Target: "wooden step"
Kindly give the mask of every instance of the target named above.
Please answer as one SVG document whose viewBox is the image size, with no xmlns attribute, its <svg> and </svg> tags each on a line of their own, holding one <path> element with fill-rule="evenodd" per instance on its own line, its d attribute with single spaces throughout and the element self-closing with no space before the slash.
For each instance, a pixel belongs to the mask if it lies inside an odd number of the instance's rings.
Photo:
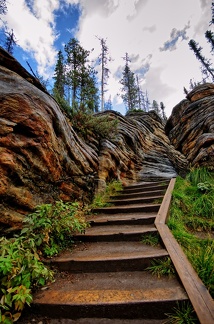
<svg viewBox="0 0 214 324">
<path fill-rule="evenodd" d="M 114 214 L 123 213 L 134 213 L 139 212 L 137 213 L 143 212 L 141 213 L 150 212 L 158 212 L 159 208 L 160 208 L 160 204 L 133 204 L 133 205 L 126 206 L 128 205 L 114 206 L 109 207 L 97 208 L 93 209 L 92 213 Z"/>
<path fill-rule="evenodd" d="M 122 193 L 123 191 L 124 194 L 129 193 L 142 192 L 146 192 L 151 191 L 151 192 L 155 190 L 167 189 L 168 185 L 160 184 L 162 185 L 152 185 L 148 186 L 142 185 L 126 187 L 125 186 L 122 192 L 119 193 Z"/>
<path fill-rule="evenodd" d="M 88 222 L 93 226 L 100 225 L 98 226 L 104 225 L 102 226 L 109 225 L 113 225 L 113 224 L 117 225 L 121 224 L 121 225 L 125 224 L 134 225 L 138 225 L 153 224 L 156 216 L 158 212 L 142 213 L 132 212 L 134 213 L 130 213 L 104 214 L 96 214 L 90 215 L 87 219 Z"/>
<path fill-rule="evenodd" d="M 139 189 L 139 192 L 133 193 L 124 193 L 122 191 L 120 195 L 110 196 L 111 200 L 118 199 L 127 199 L 134 198 L 149 197 L 160 195 L 164 195 L 166 189 L 161 189 L 159 190 L 142 191 L 142 193 Z"/>
<path fill-rule="evenodd" d="M 83 234 L 79 234 L 75 235 L 75 240 L 83 241 L 83 242 L 87 241 L 91 242 L 112 241 L 139 241 L 142 237 L 142 236 L 150 233 L 155 235 L 157 232 L 157 230 L 154 225 L 110 225 L 108 226 L 97 226 L 86 229 L 85 233 Z"/>
<path fill-rule="evenodd" d="M 136 183 L 132 185 L 124 186 L 123 189 L 125 190 L 129 189 L 133 189 L 138 188 L 136 189 L 143 188 L 141 189 L 152 188 L 158 188 L 156 187 L 161 188 L 163 186 L 168 186 L 169 182 L 167 179 L 166 181 L 150 182 L 142 182 Z"/>
<path fill-rule="evenodd" d="M 167 317 L 165 314 L 171 312 L 172 308 L 178 306 L 178 303 L 184 303 L 188 299 L 184 290 L 176 278 L 154 278 L 151 274 L 146 271 L 136 271 L 126 272 L 122 272 L 87 273 L 77 274 L 61 273 L 61 277 L 57 279 L 55 283 L 50 286 L 48 290 L 41 291 L 35 294 L 33 303 L 31 307 L 31 311 L 48 316 L 59 318 L 82 318 L 86 317 L 119 318 L 142 318 L 159 319 Z"/>
<path fill-rule="evenodd" d="M 71 251 L 65 251 L 60 256 L 53 258 L 48 263 L 57 267 L 61 271 L 66 271 L 75 273 L 80 272 L 97 272 L 130 271 L 138 271 L 143 270 L 151 265 L 151 261 L 155 259 L 162 259 L 169 255 L 166 250 L 160 246 L 154 247 L 142 244 L 141 242 L 128 242 L 120 241 L 118 242 L 98 242 L 89 243 L 89 242 L 77 244 L 75 248 Z"/>
<path fill-rule="evenodd" d="M 163 195 L 157 195 L 155 196 L 134 198 L 118 199 L 114 199 L 107 202 L 114 204 L 114 206 L 122 205 L 127 204 L 125 205 L 136 204 L 146 204 L 151 203 L 155 201 L 157 202 L 161 202 L 163 198 Z"/>
</svg>

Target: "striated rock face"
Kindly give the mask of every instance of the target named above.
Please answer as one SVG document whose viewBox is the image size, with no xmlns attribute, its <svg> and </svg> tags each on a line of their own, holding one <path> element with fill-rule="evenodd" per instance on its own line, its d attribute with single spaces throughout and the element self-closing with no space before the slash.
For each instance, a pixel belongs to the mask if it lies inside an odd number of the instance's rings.
<svg viewBox="0 0 214 324">
<path fill-rule="evenodd" d="M 166 126 L 166 133 L 174 147 L 185 155 L 191 166 L 205 166 L 210 168 L 214 168 L 214 84 L 207 83 L 196 87 L 196 88 L 187 95 L 187 99 L 183 100 L 173 109 L 172 114 L 168 120 Z"/>
<path fill-rule="evenodd" d="M 81 200 L 88 201 L 92 196 L 97 185 L 99 190 L 105 186 L 106 181 L 113 179 L 119 179 L 125 184 L 144 179 L 149 176 L 158 177 L 170 177 L 175 176 L 177 172 L 185 172 L 187 165 L 187 161 L 183 155 L 174 149 L 164 132 L 164 128 L 158 116 L 154 112 L 147 113 L 131 114 L 126 117 L 114 112 L 106 112 L 110 119 L 118 119 L 117 132 L 106 138 L 101 138 L 96 134 L 86 143 L 77 136 L 70 123 L 53 98 L 46 92 L 38 81 L 33 77 L 12 57 L 0 48 L 0 185 L 0 228 L 4 230 L 21 227 L 24 216 L 33 210 L 37 204 L 50 203 L 60 199 L 67 201 Z"/>
<path fill-rule="evenodd" d="M 0 223 L 7 227 L 19 227 L 24 215 L 32 210 L 36 205 L 49 202 L 50 203 L 57 199 L 68 200 L 81 199 L 85 192 L 88 192 L 92 185 L 89 177 L 97 171 L 98 167 L 98 157 L 96 153 L 77 136 L 54 100 L 48 95 L 16 73 L 0 65 L 0 204 Z M 5 54 L 1 51 L 1 57 Z"/>
<path fill-rule="evenodd" d="M 132 182 L 146 180 L 149 178 L 166 177 L 174 177 L 177 175 L 176 171 L 180 173 L 185 173 L 187 169 L 187 162 L 185 158 L 180 152 L 176 151 L 170 143 L 168 138 L 165 134 L 164 127 L 160 119 L 156 114 L 156 113 L 152 111 L 148 113 L 141 112 L 137 113 L 131 113 L 125 117 L 114 112 L 106 112 L 103 114 L 110 114 L 112 119 L 117 118 L 118 120 L 118 134 L 111 139 L 103 139 L 101 142 L 99 156 L 99 180 L 108 180 L 112 177 L 120 179 L 125 184 Z"/>
</svg>

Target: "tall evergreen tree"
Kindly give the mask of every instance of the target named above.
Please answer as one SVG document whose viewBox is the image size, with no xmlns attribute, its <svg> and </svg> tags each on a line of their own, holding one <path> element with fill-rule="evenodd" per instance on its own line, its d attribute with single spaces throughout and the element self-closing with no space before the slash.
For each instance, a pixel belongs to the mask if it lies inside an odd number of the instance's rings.
<svg viewBox="0 0 214 324">
<path fill-rule="evenodd" d="M 160 108 L 162 112 L 162 118 L 165 122 L 167 119 L 165 112 L 165 106 L 162 101 L 161 103 L 160 101 Z"/>
<path fill-rule="evenodd" d="M 207 39 L 208 43 L 210 43 L 211 47 L 211 52 L 214 53 L 214 33 L 211 31 L 206 31 L 205 36 Z"/>
<path fill-rule="evenodd" d="M 122 94 L 121 96 L 123 100 L 126 107 L 127 107 L 127 111 L 132 110 L 138 107 L 138 88 L 136 82 L 135 76 L 133 72 L 131 70 L 129 66 L 130 59 L 129 58 L 128 54 L 127 52 L 124 58 L 125 62 L 125 66 L 124 70 L 122 74 L 122 78 L 120 81 L 123 87 L 122 88 Z"/>
<path fill-rule="evenodd" d="M 203 81 L 206 81 L 210 76 L 212 80 L 214 83 L 214 69 L 212 64 L 210 60 L 206 58 L 202 55 L 202 47 L 192 39 L 191 39 L 189 43 L 189 46 L 191 50 L 193 50 L 194 53 L 197 59 L 200 61 L 201 65 L 201 69 L 203 77 Z M 213 32 L 208 30 L 207 32 L 206 30 L 205 36 L 210 44 L 211 46 L 211 52 L 213 55 L 214 51 L 214 34 Z M 212 18 L 210 22 L 210 25 L 214 24 L 214 2 L 212 2 L 211 8 L 212 14 Z"/>
<path fill-rule="evenodd" d="M 212 68 L 212 64 L 209 59 L 206 59 L 202 54 L 202 47 L 192 39 L 189 43 L 190 49 L 193 50 L 194 53 L 196 57 L 200 62 L 202 65 L 202 72 L 204 76 L 205 74 L 205 81 L 209 75 L 210 75 L 213 81 L 214 81 L 214 69 Z"/>
<path fill-rule="evenodd" d="M 77 102 L 78 91 L 80 90 L 83 77 L 83 74 L 85 70 L 85 65 L 87 61 L 87 58 L 89 54 L 89 51 L 84 50 L 83 48 L 75 38 L 72 38 L 65 47 L 65 51 L 67 55 L 66 76 L 66 83 L 71 87 L 72 91 L 72 107 L 73 105 L 74 107 Z"/>
<path fill-rule="evenodd" d="M 108 62 L 112 60 L 110 56 L 109 55 L 109 50 L 107 46 L 106 41 L 104 38 L 98 38 L 100 42 L 101 46 L 101 53 L 99 57 L 99 60 L 101 64 L 101 111 L 104 111 L 104 104 L 105 100 L 104 96 L 105 88 L 107 84 L 107 81 L 109 77 L 109 73 Z"/>
<path fill-rule="evenodd" d="M 159 105 L 157 101 L 155 100 L 153 100 L 152 104 L 152 108 L 150 109 L 154 110 L 157 114 L 157 115 L 161 117 Z"/>
<path fill-rule="evenodd" d="M 54 77 L 53 77 L 55 81 L 53 90 L 54 94 L 58 94 L 61 98 L 64 98 L 65 92 L 65 88 L 64 90 L 65 84 L 65 80 L 64 63 L 64 59 L 61 49 L 58 53 L 58 58 L 56 64 L 55 70 Z"/>
<path fill-rule="evenodd" d="M 7 51 L 12 55 L 13 53 L 14 47 L 17 43 L 17 41 L 14 34 L 13 29 L 10 31 L 5 31 L 6 38 L 5 45 L 6 46 L 4 46 Z"/>
<path fill-rule="evenodd" d="M 144 94 L 140 86 L 139 81 L 138 74 L 136 77 L 137 91 L 138 105 L 138 109 L 146 111 L 145 110 L 145 101 Z"/>
<path fill-rule="evenodd" d="M 96 85 L 96 73 L 92 67 L 88 63 L 88 58 L 90 51 L 84 49 L 74 37 L 69 42 L 65 47 L 65 51 L 67 55 L 66 64 L 66 69 L 65 76 L 66 74 L 65 82 L 71 90 L 71 101 L 72 108 L 76 108 L 83 107 L 87 106 L 90 110 L 98 110 L 97 101 L 98 103 L 97 95 L 98 91 Z M 70 91 L 68 91 L 69 96 L 70 95 Z"/>
<path fill-rule="evenodd" d="M 146 89 L 145 96 L 144 105 L 145 109 L 144 109 L 147 113 L 150 109 L 150 105 L 151 106 L 148 94 L 147 90 Z"/>
</svg>

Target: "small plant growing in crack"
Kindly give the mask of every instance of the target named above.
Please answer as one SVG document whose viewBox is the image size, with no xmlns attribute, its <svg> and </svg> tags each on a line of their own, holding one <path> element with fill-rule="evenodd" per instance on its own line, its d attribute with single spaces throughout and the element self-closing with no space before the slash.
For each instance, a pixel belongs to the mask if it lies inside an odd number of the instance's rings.
<svg viewBox="0 0 214 324">
<path fill-rule="evenodd" d="M 160 237 L 158 235 L 148 234 L 143 236 L 142 235 L 141 242 L 141 243 L 152 246 L 159 246 L 160 244 Z"/>
<path fill-rule="evenodd" d="M 185 302 L 179 305 L 179 303 L 176 308 L 175 306 L 172 310 L 172 313 L 167 313 L 166 316 L 168 317 L 164 324 L 194 324 L 199 323 L 198 319 L 192 306 L 190 302 Z"/>
<path fill-rule="evenodd" d="M 160 259 L 155 260 L 151 262 L 151 266 L 146 268 L 146 270 L 150 271 L 153 275 L 155 275 L 159 278 L 161 278 L 163 276 L 171 276 L 169 277 L 175 276 L 175 269 L 170 258 L 168 257 L 165 258 L 160 260 Z"/>
</svg>

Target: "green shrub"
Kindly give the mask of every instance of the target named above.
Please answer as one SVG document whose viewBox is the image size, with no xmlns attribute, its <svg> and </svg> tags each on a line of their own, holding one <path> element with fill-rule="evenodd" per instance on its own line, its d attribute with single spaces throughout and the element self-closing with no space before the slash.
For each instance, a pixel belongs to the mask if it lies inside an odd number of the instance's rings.
<svg viewBox="0 0 214 324">
<path fill-rule="evenodd" d="M 51 271 L 41 262 L 33 239 L 20 236 L 19 238 L 7 239 L 4 237 L 0 239 L 0 250 L 1 254 L 0 261 L 0 278 L 1 282 L 0 299 L 1 297 L 0 306 L 0 323 L 12 323 L 17 320 L 20 316 L 25 304 L 30 304 L 32 300 L 32 289 L 36 287 L 45 285 L 49 281 L 53 279 L 53 272 Z"/>
<path fill-rule="evenodd" d="M 58 201 L 53 205 L 49 204 L 45 204 L 37 207 L 34 213 L 28 215 L 24 221 L 24 226 L 19 237 L 15 237 L 8 239 L 4 237 L 0 239 L 0 250 L 1 254 L 0 261 L 0 278 L 1 282 L 0 291 L 0 323 L 9 324 L 17 321 L 20 316 L 25 304 L 30 304 L 32 300 L 32 291 L 38 287 L 43 286 L 49 281 L 53 281 L 53 273 L 42 263 L 41 258 L 48 256 L 52 256 L 58 253 L 62 248 L 71 244 L 71 236 L 76 232 L 83 232 L 87 226 L 84 216 L 84 212 L 78 203 L 65 203 Z"/>
<path fill-rule="evenodd" d="M 117 119 L 112 119 L 111 116 L 107 115 L 95 115 L 90 112 L 86 112 L 85 110 L 78 109 L 80 110 L 74 111 L 72 113 L 70 119 L 71 119 L 71 123 L 75 131 L 81 136 L 85 139 L 87 139 L 87 136 L 93 134 L 101 138 L 112 138 L 115 134 L 117 130 L 117 127 L 118 123 Z"/>
<path fill-rule="evenodd" d="M 65 203 L 61 201 L 57 201 L 54 205 L 48 204 L 41 205 L 36 208 L 35 212 L 29 215 L 25 218 L 24 223 L 25 224 L 21 233 L 27 237 L 33 239 L 37 248 L 42 255 L 47 256 L 52 256 L 59 253 L 61 249 L 68 245 L 72 243 L 72 234 L 79 232 L 84 232 L 84 231 L 88 225 L 85 220 L 84 213 L 78 203 Z"/>
</svg>

